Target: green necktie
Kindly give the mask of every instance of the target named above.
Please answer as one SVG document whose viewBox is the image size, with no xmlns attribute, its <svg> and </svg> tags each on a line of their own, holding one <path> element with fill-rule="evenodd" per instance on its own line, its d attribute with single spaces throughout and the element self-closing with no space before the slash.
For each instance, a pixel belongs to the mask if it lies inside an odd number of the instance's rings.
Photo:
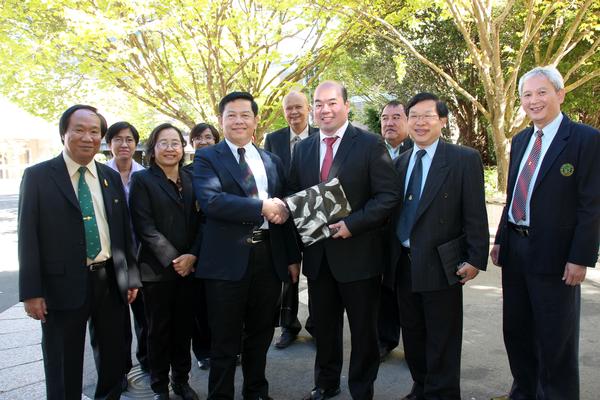
<svg viewBox="0 0 600 400">
<path fill-rule="evenodd" d="M 85 231 L 86 243 L 86 249 L 87 257 L 92 260 L 98 255 L 101 249 L 98 227 L 96 220 L 91 193 L 88 185 L 85 180 L 85 174 L 88 168 L 83 166 L 78 169 L 80 176 L 78 186 L 78 198 L 83 219 Z"/>
</svg>

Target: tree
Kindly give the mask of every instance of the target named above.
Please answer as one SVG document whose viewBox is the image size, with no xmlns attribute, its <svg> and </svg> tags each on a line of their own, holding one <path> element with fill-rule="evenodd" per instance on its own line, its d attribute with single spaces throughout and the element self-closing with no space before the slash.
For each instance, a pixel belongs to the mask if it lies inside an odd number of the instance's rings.
<svg viewBox="0 0 600 400">
<path fill-rule="evenodd" d="M 261 106 L 261 121 L 258 128 L 257 140 L 261 139 L 264 129 L 281 114 L 280 98 L 291 88 L 310 84 L 304 79 L 311 70 L 314 78 L 327 66 L 336 49 L 343 44 L 351 25 L 332 30 L 329 17 L 315 8 L 303 7 L 299 0 L 168 0 L 154 1 L 132 0 L 122 2 L 70 0 L 6 0 L 0 15 L 0 31 L 4 39 L 0 44 L 2 93 L 36 114 L 54 118 L 58 110 L 64 109 L 63 98 L 73 98 L 72 92 L 84 92 L 91 81 L 104 88 L 117 88 L 156 111 L 190 127 L 199 120 L 215 122 L 220 98 L 232 90 L 245 90 L 255 95 Z"/>
<path fill-rule="evenodd" d="M 377 24 L 374 32 L 394 44 L 403 48 L 419 61 L 445 80 L 449 86 L 471 103 L 490 125 L 498 167 L 499 187 L 505 189 L 508 169 L 509 139 L 526 125 L 524 114 L 519 111 L 517 101 L 518 79 L 527 65 L 528 53 L 533 54 L 533 63 L 537 65 L 552 65 L 562 67 L 565 60 L 578 49 L 581 55 L 575 60 L 571 60 L 567 69 L 563 68 L 567 91 L 571 91 L 600 76 L 600 70 L 597 50 L 600 44 L 599 22 L 600 4 L 597 0 L 575 0 L 565 1 L 543 0 L 509 0 L 502 2 L 487 0 L 440 0 L 438 5 L 457 27 L 466 46 L 469 61 L 483 87 L 482 99 L 470 91 L 439 66 L 419 52 L 414 41 L 409 40 L 404 33 L 395 28 L 399 20 L 408 20 L 415 25 L 428 23 L 419 19 L 423 8 L 431 7 L 429 3 L 424 7 L 419 3 L 376 2 L 369 5 L 352 0 L 334 8 L 342 15 L 356 20 L 365 25 Z M 424 37 L 420 40 L 444 40 L 437 36 Z M 515 34 L 518 40 L 514 42 Z"/>
</svg>

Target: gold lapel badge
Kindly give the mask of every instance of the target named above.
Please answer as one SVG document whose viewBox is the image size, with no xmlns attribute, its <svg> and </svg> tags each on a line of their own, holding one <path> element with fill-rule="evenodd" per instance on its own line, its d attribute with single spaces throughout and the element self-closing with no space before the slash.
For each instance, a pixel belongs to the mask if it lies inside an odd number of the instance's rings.
<svg viewBox="0 0 600 400">
<path fill-rule="evenodd" d="M 85 216 L 84 215 L 83 220 L 86 221 L 92 220 L 92 217 L 90 216 Z"/>
<path fill-rule="evenodd" d="M 574 167 L 573 165 L 569 163 L 566 163 L 562 165 L 560 169 L 560 173 L 564 176 L 567 177 L 571 176 L 574 172 Z"/>
<path fill-rule="evenodd" d="M 103 182 L 104 186 L 108 188 L 108 183 L 107 179 L 103 179 Z"/>
</svg>

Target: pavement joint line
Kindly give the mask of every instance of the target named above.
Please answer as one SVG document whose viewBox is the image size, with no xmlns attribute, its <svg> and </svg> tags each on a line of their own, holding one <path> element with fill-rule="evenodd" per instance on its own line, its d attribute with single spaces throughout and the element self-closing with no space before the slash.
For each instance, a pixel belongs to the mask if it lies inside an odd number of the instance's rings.
<svg viewBox="0 0 600 400">
<path fill-rule="evenodd" d="M 29 364 L 37 363 L 41 361 L 43 361 L 43 357 L 36 360 L 26 362 L 18 364 L 16 364 L 2 368 L 0 368 L 0 371 L 12 368 Z"/>
<path fill-rule="evenodd" d="M 1 391 L 0 389 L 0 394 L 7 394 L 11 392 L 25 388 L 29 386 L 35 385 L 45 381 L 45 379 L 42 379 L 37 381 L 29 383 L 25 385 L 11 389 L 6 391 Z"/>
</svg>

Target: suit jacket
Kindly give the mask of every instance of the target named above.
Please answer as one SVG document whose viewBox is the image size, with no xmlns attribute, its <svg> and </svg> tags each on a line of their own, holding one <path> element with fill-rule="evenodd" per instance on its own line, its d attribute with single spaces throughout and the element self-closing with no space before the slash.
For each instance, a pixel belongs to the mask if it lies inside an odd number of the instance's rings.
<svg viewBox="0 0 600 400">
<path fill-rule="evenodd" d="M 215 145 L 196 151 L 194 162 L 194 188 L 202 210 L 206 216 L 203 240 L 196 274 L 199 278 L 237 281 L 242 279 L 246 272 L 251 246 L 249 242 L 251 232 L 263 224 L 262 207 L 262 200 L 249 197 L 242 184 L 242 172 L 226 141 L 222 141 Z M 273 263 L 278 276 L 282 281 L 289 282 L 288 265 L 300 262 L 300 255 L 295 240 L 293 227 L 289 219 L 284 225 L 269 224 L 270 240 Z M 269 197 L 284 197 L 285 176 L 281 161 L 277 156 L 258 148 L 267 176 Z"/>
<path fill-rule="evenodd" d="M 134 229 L 140 244 L 138 255 L 138 261 L 141 273 L 142 281 L 164 281 L 177 279 L 181 276 L 173 269 L 172 260 L 183 254 L 192 254 L 198 256 L 202 237 L 200 226 L 200 213 L 193 190 L 191 173 L 184 168 L 180 169 L 180 178 L 183 189 L 181 198 L 173 185 L 168 179 L 160 167 L 153 165 L 151 167 L 133 175 L 130 194 L 130 205 Z"/>
<path fill-rule="evenodd" d="M 290 150 L 290 134 L 291 129 L 289 126 L 273 132 L 266 135 L 264 146 L 265 150 L 273 153 L 280 157 L 286 174 L 289 172 L 292 156 Z M 315 133 L 319 132 L 319 128 L 315 128 L 308 125 L 308 133 L 309 137 Z"/>
<path fill-rule="evenodd" d="M 383 273 L 382 252 L 382 236 L 380 227 L 397 204 L 400 195 L 398 177 L 382 138 L 349 124 L 344 134 L 334 158 L 328 178 L 338 177 L 343 187 L 353 212 L 343 220 L 352 234 L 348 239 L 327 239 L 304 249 L 303 273 L 312 280 L 317 278 L 322 259 L 325 254 L 334 277 L 338 282 L 349 282 L 366 279 Z M 289 192 L 294 193 L 319 183 L 320 179 L 320 134 L 315 134 L 296 144 L 290 172 Z"/>
<path fill-rule="evenodd" d="M 19 278 L 20 301 L 43 296 L 49 309 L 75 309 L 82 306 L 87 296 L 89 272 L 86 266 L 86 245 L 84 227 L 81 210 L 62 154 L 55 158 L 25 169 L 20 190 L 18 220 L 18 249 L 20 269 Z M 141 287 L 138 269 L 135 260 L 127 203 L 119 174 L 106 165 L 96 163 L 109 228 L 112 256 L 117 283 L 123 302 L 127 303 L 127 289 Z"/>
<path fill-rule="evenodd" d="M 542 161 L 533 189 L 530 202 L 530 253 L 526 255 L 528 271 L 539 273 L 563 273 L 566 262 L 593 267 L 598 257 L 600 223 L 600 131 L 589 126 L 573 122 L 564 114 L 563 119 L 555 136 Z M 509 251 L 507 238 L 508 222 L 508 212 L 518 174 L 518 170 L 533 131 L 533 127 L 528 127 L 512 139 L 507 189 L 507 198 L 496 236 L 495 243 L 500 245 L 499 263 L 503 266 Z"/>
<path fill-rule="evenodd" d="M 484 186 L 483 168 L 479 152 L 466 146 L 459 146 L 440 140 L 433 158 L 420 199 L 413 228 L 410 235 L 412 288 L 414 292 L 446 289 L 459 281 L 455 273 L 460 262 L 467 262 L 481 270 L 486 270 L 489 241 L 489 236 Z M 400 243 L 396 236 L 396 229 L 403 203 L 406 174 L 412 152 L 406 151 L 394 162 L 400 175 L 400 186 L 402 190 L 402 201 L 394 213 L 389 231 L 390 237 L 390 259 L 384 279 L 384 284 L 393 289 L 401 250 Z"/>
</svg>

